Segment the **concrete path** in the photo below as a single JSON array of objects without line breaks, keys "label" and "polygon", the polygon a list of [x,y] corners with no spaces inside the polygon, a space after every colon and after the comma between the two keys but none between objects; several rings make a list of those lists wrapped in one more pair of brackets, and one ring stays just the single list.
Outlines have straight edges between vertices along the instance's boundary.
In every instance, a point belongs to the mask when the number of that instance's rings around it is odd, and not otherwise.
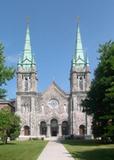
[{"label": "concrete path", "polygon": [[36,160],[74,160],[74,158],[72,158],[72,157],[62,144],[59,142],[53,141],[52,141],[48,142],[48,143],[41,154],[40,153],[40,157]]}]

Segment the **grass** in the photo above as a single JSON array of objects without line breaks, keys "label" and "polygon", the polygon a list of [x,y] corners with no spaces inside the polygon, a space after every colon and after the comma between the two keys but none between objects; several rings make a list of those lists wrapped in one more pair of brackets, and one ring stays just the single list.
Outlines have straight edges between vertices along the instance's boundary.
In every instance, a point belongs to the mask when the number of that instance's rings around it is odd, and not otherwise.
[{"label": "grass", "polygon": [[63,143],[65,147],[71,154],[76,160],[114,160],[114,144],[99,144],[93,141],[76,140],[65,140]]},{"label": "grass", "polygon": [[7,145],[0,144],[0,160],[36,160],[37,158],[40,154],[43,149],[47,143],[46,141],[36,140],[32,141],[28,141],[18,142],[17,141],[6,144]]}]

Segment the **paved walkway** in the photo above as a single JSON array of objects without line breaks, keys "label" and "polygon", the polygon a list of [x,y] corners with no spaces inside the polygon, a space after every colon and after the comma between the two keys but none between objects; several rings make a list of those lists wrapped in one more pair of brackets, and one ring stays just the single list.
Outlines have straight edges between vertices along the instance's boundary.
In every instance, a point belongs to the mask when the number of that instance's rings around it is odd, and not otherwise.
[{"label": "paved walkway", "polygon": [[41,154],[40,153],[40,157],[36,160],[74,160],[74,158],[72,158],[68,151],[67,151],[63,145],[63,144],[60,143],[55,141],[52,141],[48,142],[48,143]]}]

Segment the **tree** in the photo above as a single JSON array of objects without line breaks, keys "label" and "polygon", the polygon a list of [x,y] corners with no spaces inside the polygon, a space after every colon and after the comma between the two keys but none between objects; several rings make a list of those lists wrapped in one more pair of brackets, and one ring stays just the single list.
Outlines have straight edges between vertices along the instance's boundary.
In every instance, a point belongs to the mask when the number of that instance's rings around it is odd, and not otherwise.
[{"label": "tree", "polygon": [[93,122],[92,126],[93,134],[95,138],[100,137],[104,138],[108,137],[109,139],[109,136],[111,140],[114,140],[114,42],[110,41],[102,45],[100,45],[99,50],[100,55],[99,62],[94,74],[94,78],[91,84],[91,86],[90,90],[87,95],[87,98],[83,101],[82,102],[84,109],[87,113],[87,114],[91,114],[93,117]]},{"label": "tree", "polygon": [[4,48],[4,47],[2,43],[0,43],[0,98],[1,98],[5,97],[6,91],[7,90],[3,89],[3,85],[6,85],[7,81],[13,78],[15,71],[13,68],[14,67],[7,67],[5,64]]},{"label": "tree", "polygon": [[0,112],[0,137],[4,144],[8,143],[7,142],[8,137],[10,137],[10,139],[14,139],[19,136],[20,130],[20,119],[17,115],[16,116],[14,112],[10,112],[12,111],[8,108],[3,108],[5,109],[1,109]]}]

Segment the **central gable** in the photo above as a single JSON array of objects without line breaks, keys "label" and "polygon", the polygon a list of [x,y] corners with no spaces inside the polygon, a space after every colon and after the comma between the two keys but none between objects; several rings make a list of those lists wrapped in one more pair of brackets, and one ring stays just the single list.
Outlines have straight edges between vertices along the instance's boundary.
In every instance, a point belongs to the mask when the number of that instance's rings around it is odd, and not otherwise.
[{"label": "central gable", "polygon": [[63,98],[66,99],[68,98],[68,94],[65,93],[57,84],[53,81],[49,87],[48,88],[48,89],[43,92],[42,95],[44,98],[47,94],[49,96],[50,94],[50,98],[55,98],[57,96],[58,98],[58,96]]},{"label": "central gable", "polygon": [[59,120],[60,119],[67,119],[68,115],[68,111],[69,99],[69,95],[67,94],[53,81],[49,87],[48,88],[48,89],[43,92],[41,96],[40,106],[41,110],[41,114],[43,114],[50,119],[51,118],[55,118]]}]

